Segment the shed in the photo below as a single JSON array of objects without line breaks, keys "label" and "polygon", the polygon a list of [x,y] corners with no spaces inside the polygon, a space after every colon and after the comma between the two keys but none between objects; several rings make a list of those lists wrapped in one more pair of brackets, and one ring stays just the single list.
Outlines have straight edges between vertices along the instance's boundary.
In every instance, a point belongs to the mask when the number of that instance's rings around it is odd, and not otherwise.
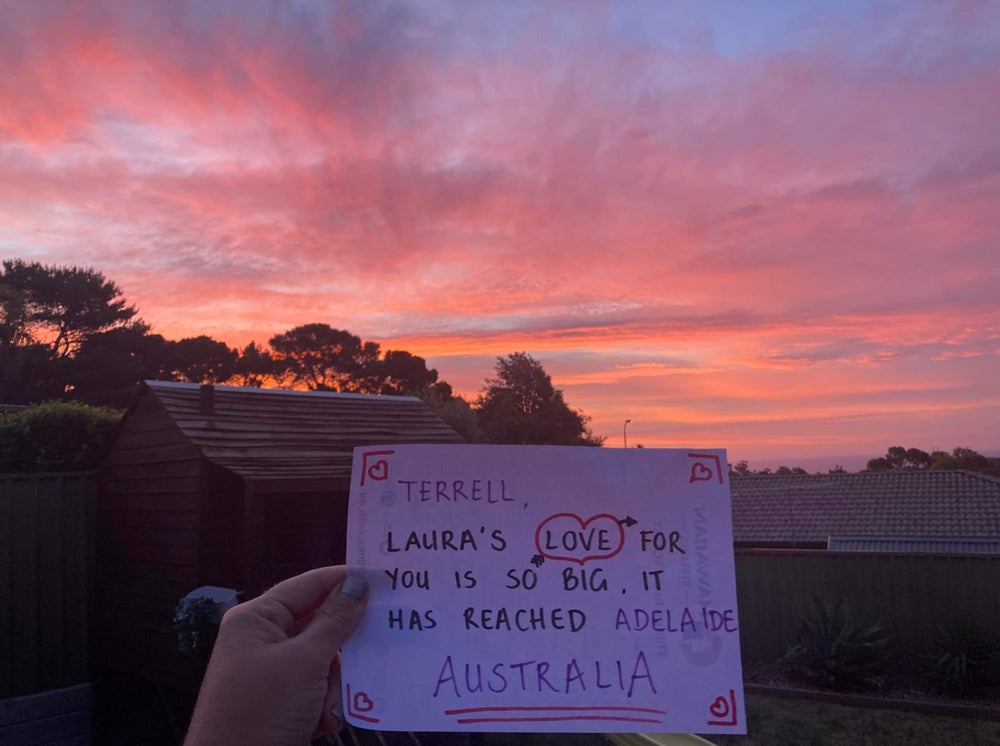
[{"label": "shed", "polygon": [[730,475],[735,548],[782,548],[909,552],[988,553],[1000,544],[1000,478],[967,471],[903,471],[794,475]]},{"label": "shed", "polygon": [[463,439],[418,398],[249,388],[147,381],[124,417],[102,472],[98,505],[95,645],[96,663],[172,686],[191,687],[194,667],[178,655],[171,617],[180,598],[196,587],[208,585],[236,588],[250,598],[281,579],[311,568],[345,560],[345,529],[352,454],[354,446],[383,443],[463,443]]}]

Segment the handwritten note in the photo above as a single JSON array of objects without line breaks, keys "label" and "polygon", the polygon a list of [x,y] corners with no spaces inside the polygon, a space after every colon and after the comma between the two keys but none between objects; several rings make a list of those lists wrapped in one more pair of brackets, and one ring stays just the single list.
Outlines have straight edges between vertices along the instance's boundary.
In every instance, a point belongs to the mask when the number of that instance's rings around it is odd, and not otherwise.
[{"label": "handwritten note", "polygon": [[371,584],[371,599],[362,626],[344,647],[342,669],[345,710],[351,724],[383,730],[442,731],[559,731],[745,733],[728,477],[724,451],[631,449],[533,446],[396,445],[357,448],[354,455],[348,526],[348,564],[363,571]]}]

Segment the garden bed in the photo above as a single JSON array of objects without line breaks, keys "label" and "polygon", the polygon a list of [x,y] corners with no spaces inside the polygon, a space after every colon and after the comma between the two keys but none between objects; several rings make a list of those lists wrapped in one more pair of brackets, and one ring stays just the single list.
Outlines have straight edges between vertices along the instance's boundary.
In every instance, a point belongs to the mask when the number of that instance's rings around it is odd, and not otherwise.
[{"label": "garden bed", "polygon": [[970,718],[1000,722],[1000,686],[985,687],[975,695],[955,696],[933,691],[922,686],[919,677],[900,674],[887,678],[885,685],[879,690],[834,691],[817,687],[804,678],[796,675],[780,664],[745,666],[744,679],[746,693],[786,699],[807,699],[856,707],[883,708],[961,718]]}]

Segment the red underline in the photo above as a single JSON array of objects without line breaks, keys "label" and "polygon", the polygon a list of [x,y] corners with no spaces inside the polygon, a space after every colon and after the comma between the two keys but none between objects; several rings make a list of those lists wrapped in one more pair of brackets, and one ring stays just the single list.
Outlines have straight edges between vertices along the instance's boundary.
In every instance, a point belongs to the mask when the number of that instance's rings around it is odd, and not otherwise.
[{"label": "red underline", "polygon": [[499,722],[545,722],[578,721],[585,720],[652,723],[658,723],[662,721],[654,718],[637,718],[608,715],[604,716],[596,716],[578,715],[576,716],[554,717],[505,717],[483,718],[458,718],[456,723],[463,724]]},{"label": "red underline", "polygon": [[535,706],[501,706],[497,707],[479,707],[445,710],[445,715],[453,715],[483,712],[533,711],[604,711],[627,712],[643,712],[659,714],[667,714],[665,710],[644,707],[582,706],[567,706],[557,707]]}]

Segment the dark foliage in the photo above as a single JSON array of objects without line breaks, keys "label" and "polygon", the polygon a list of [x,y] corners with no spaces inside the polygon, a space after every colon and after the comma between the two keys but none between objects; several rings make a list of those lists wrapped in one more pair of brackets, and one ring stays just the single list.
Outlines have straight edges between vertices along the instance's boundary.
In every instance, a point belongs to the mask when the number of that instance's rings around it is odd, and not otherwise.
[{"label": "dark foliage", "polygon": [[985,685],[992,682],[996,674],[995,668],[1000,656],[1000,645],[969,617],[964,615],[957,615],[936,630],[934,640],[935,651],[933,655],[926,656],[928,681],[933,687],[946,693],[959,696],[976,693]]},{"label": "dark foliage", "polygon": [[890,658],[890,640],[880,621],[871,619],[851,609],[846,599],[826,600],[814,596],[809,608],[799,613],[799,642],[787,651],[784,661],[816,685],[834,689],[845,689],[861,687],[881,688],[884,683],[884,673]]},{"label": "dark foliage", "polygon": [[484,441],[491,443],[601,446],[604,439],[593,435],[588,426],[589,418],[582,413],[569,407],[564,400],[562,391],[553,387],[550,377],[539,362],[525,352],[518,352],[497,359],[496,377],[486,381],[486,386],[476,404],[479,417],[479,427]]},{"label": "dark foliage", "polygon": [[13,414],[5,415],[0,422],[0,472],[51,472],[96,469],[104,459],[121,416],[120,412],[73,402],[50,402],[33,406]]}]

